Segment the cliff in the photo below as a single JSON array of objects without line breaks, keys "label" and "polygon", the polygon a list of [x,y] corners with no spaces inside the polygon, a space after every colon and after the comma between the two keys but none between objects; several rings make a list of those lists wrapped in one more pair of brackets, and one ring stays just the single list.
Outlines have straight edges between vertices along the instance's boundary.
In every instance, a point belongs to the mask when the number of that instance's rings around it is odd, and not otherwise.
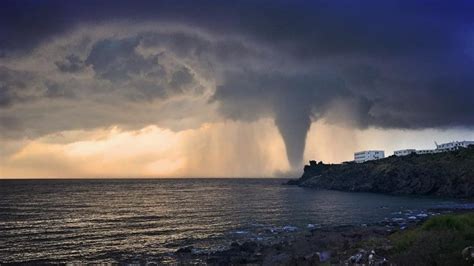
[{"label": "cliff", "polygon": [[305,187],[349,191],[401,194],[431,195],[453,197],[474,197],[474,146],[456,151],[434,154],[418,155],[414,154],[401,157],[392,156],[384,159],[362,163],[324,164],[320,162],[310,161],[310,165],[304,166],[304,173],[300,179],[288,181],[288,183]]}]

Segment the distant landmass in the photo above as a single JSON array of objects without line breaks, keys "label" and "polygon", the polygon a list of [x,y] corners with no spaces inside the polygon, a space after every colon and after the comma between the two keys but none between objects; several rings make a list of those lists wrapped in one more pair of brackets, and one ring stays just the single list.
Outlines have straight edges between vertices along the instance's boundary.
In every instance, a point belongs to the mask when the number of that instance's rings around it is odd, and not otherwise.
[{"label": "distant landmass", "polygon": [[346,191],[425,195],[431,195],[451,197],[474,198],[474,146],[454,151],[435,154],[414,154],[399,157],[393,156],[378,160],[361,163],[325,164],[321,162],[312,161],[304,167],[304,172],[301,178],[289,181],[288,184],[314,188]]}]

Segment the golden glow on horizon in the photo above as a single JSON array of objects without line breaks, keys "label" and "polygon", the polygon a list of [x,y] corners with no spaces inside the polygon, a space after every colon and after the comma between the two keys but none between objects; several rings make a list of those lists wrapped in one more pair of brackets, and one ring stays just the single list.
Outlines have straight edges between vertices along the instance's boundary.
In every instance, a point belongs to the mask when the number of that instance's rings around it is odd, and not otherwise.
[{"label": "golden glow on horizon", "polygon": [[[67,132],[51,135],[31,141],[20,150],[6,158],[2,158],[1,177],[40,177],[44,178],[69,177],[228,177],[272,176],[277,172],[287,171],[288,167],[283,143],[271,120],[263,120],[253,123],[229,122],[206,124],[199,128],[175,132],[153,126],[134,131],[122,131],[115,127],[108,130],[98,130],[85,134],[88,139],[81,139],[85,132]],[[79,140],[63,143],[64,134],[73,140],[76,133]]]},{"label": "golden glow on horizon", "polygon": [[[116,177],[266,177],[277,176],[290,170],[286,155],[284,144],[272,120],[265,119],[250,123],[231,121],[204,124],[198,128],[175,132],[152,125],[139,130],[125,131],[116,127],[86,131],[82,130],[56,133],[23,143],[23,148],[9,154],[2,155],[0,165],[0,178],[11,178]],[[315,160],[334,163],[351,160],[354,151],[366,149],[384,149],[389,156],[394,149],[411,148],[432,148],[434,139],[440,142],[456,139],[470,139],[472,132],[459,130],[441,131],[432,130],[414,131],[369,129],[361,130],[326,124],[323,120],[312,124],[309,132],[304,156],[305,160]]]}]

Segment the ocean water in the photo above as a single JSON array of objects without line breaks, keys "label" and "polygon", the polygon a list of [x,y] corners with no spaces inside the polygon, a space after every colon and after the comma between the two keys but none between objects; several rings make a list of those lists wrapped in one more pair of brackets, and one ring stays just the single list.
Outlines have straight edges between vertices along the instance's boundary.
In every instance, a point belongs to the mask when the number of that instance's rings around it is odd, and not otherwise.
[{"label": "ocean water", "polygon": [[156,179],[152,180],[48,180],[0,181],[0,263],[17,262],[112,262],[135,258],[157,258],[173,252],[182,247],[193,245],[198,252],[225,248],[233,241],[243,241],[247,240],[264,241],[274,239],[278,234],[293,231],[303,231],[315,226],[331,226],[377,222],[387,217],[392,217],[400,211],[420,211],[428,208],[452,206],[459,203],[453,200],[418,197],[406,197],[364,193],[352,193],[332,191],[319,191],[281,184],[286,180],[278,179]]}]

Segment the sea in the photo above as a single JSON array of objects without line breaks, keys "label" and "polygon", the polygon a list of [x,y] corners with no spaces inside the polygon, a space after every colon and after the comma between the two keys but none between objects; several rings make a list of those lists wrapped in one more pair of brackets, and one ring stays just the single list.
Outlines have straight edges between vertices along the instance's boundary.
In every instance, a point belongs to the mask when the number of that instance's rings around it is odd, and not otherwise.
[{"label": "sea", "polygon": [[0,263],[110,263],[134,260],[147,261],[159,260],[172,255],[177,249],[192,246],[195,253],[226,249],[232,242],[257,241],[278,241],[278,236],[325,227],[366,224],[394,218],[404,213],[422,213],[431,208],[447,208],[465,204],[457,200],[425,197],[404,196],[319,190],[283,185],[288,180],[263,178],[253,179],[240,179],[217,178],[213,179],[109,179],[89,180],[85,179],[25,180],[0,180]]}]

